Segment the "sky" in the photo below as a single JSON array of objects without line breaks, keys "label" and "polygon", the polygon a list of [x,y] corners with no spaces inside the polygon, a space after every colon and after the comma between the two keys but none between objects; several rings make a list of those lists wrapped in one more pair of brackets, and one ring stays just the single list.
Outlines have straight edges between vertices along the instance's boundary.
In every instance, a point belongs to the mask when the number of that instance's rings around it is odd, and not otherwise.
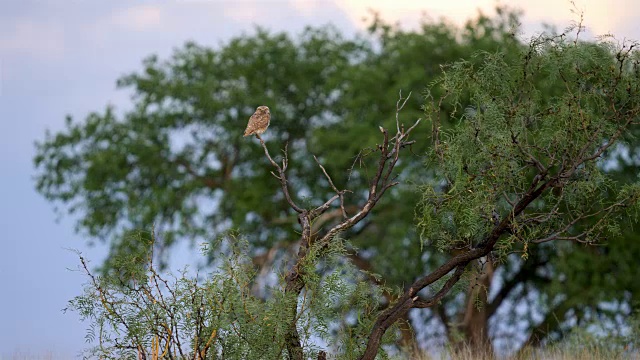
[{"label": "sky", "polygon": [[[43,139],[46,129],[54,133],[62,129],[67,114],[79,119],[110,104],[121,110],[130,107],[129,93],[115,88],[115,81],[119,76],[142,69],[141,60],[153,53],[165,58],[175,49],[189,40],[216,48],[234,36],[252,32],[256,24],[271,30],[298,33],[307,25],[333,24],[348,35],[364,30],[363,18],[370,15],[369,9],[378,10],[384,20],[401,23],[404,28],[416,27],[422,17],[437,19],[444,17],[455,23],[461,23],[481,11],[490,15],[497,2],[487,0],[377,0],[263,0],[166,0],[162,1],[82,0],[0,0],[0,358],[74,358],[85,347],[84,336],[88,324],[81,323],[77,314],[61,312],[68,300],[81,293],[85,278],[77,270],[78,258],[70,249],[79,249],[97,265],[105,255],[105,245],[89,246],[89,241],[74,232],[74,219],[54,212],[54,207],[34,190],[34,141]],[[611,33],[620,38],[640,39],[640,7],[635,6],[635,0],[575,0],[575,9],[583,12],[591,34]],[[569,1],[557,0],[512,0],[507,4],[524,10],[524,30],[533,33],[543,23],[555,24],[561,29],[577,18]]]}]

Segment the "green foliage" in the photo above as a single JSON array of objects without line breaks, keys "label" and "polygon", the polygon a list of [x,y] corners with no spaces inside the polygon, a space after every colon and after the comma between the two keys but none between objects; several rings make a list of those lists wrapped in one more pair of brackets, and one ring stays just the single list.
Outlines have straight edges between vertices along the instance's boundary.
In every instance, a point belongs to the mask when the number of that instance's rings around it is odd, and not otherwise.
[{"label": "green foliage", "polygon": [[323,273],[316,272],[317,261],[309,265],[311,270],[305,278],[307,288],[300,299],[288,297],[280,286],[270,289],[271,296],[263,299],[251,293],[257,272],[248,256],[248,242],[236,233],[230,233],[215,240],[216,249],[226,249],[218,253],[221,263],[216,271],[203,275],[185,269],[177,276],[167,273],[160,273],[154,261],[153,247],[154,235],[140,233],[136,240],[148,244],[143,273],[139,267],[140,261],[134,256],[117,263],[122,272],[97,277],[90,271],[84,258],[80,256],[82,267],[91,280],[85,287],[84,294],[70,300],[68,310],[76,311],[91,324],[86,339],[98,345],[87,351],[87,355],[108,359],[135,358],[139,356],[155,358],[193,358],[196,351],[202,359],[224,358],[229,359],[283,359],[286,353],[284,336],[291,321],[287,306],[297,301],[298,313],[297,325],[302,337],[308,357],[315,356],[318,350],[314,344],[320,341],[336,351],[341,359],[352,359],[361,352],[365,337],[377,312],[371,300],[381,296],[380,290],[361,281],[362,275],[348,262],[343,261],[344,245],[339,240],[323,253]]},{"label": "green foliage", "polygon": [[[135,107],[118,119],[109,107],[103,114],[93,113],[83,122],[68,121],[66,130],[54,136],[50,135],[39,146],[35,161],[40,171],[36,187],[50,200],[74,203],[70,210],[83,209],[78,227],[92,237],[112,239],[114,256],[118,249],[118,242],[127,241],[126,229],[142,229],[158,223],[163,233],[162,246],[171,246],[176,239],[194,239],[206,233],[224,231],[228,222],[256,233],[271,221],[286,216],[284,204],[278,200],[277,187],[266,186],[273,179],[262,162],[261,150],[241,137],[241,133],[256,105],[269,104],[274,117],[270,131],[276,138],[291,141],[296,155],[304,147],[310,122],[323,122],[334,115],[329,111],[336,101],[338,82],[354,57],[362,56],[368,49],[358,41],[346,41],[332,28],[306,30],[296,42],[284,34],[272,35],[260,29],[255,36],[236,38],[220,50],[211,50],[189,43],[163,63],[153,56],[145,60],[143,73],[127,75],[118,81],[119,86],[134,89]],[[271,233],[267,243],[288,239],[293,234],[288,230],[283,234]]]},{"label": "green foliage", "polygon": [[[252,234],[250,240],[258,249],[289,241],[293,237],[289,224],[295,223],[276,187],[258,147],[240,136],[246,121],[257,105],[268,104],[273,115],[268,144],[273,153],[286,141],[290,144],[292,163],[297,166],[290,169],[295,194],[331,192],[311,158],[302,154],[317,153],[340,188],[349,182],[349,187],[357,188],[368,181],[372,164],[353,160],[363,147],[373,146],[378,134],[377,126],[393,124],[398,89],[418,95],[440,70],[440,64],[471,54],[478,49],[494,50],[505,45],[517,47],[517,42],[505,32],[511,21],[506,14],[504,19],[480,18],[463,30],[444,23],[425,23],[420,32],[408,32],[385,26],[378,20],[372,24],[373,40],[345,39],[333,28],[307,29],[295,39],[285,34],[272,34],[260,29],[254,35],[235,38],[219,49],[213,50],[189,43],[164,62],[153,55],[144,61],[144,70],[121,78],[117,85],[134,91],[134,108],[118,116],[112,108],[91,114],[83,121],[68,121],[67,129],[55,135],[50,134],[36,146],[37,189],[49,200],[67,205],[79,215],[78,229],[90,237],[111,241],[113,256],[124,249],[128,230],[148,229],[156,223],[163,234],[158,246],[171,247],[175,241],[194,240],[235,227]],[[382,223],[394,223],[393,227],[367,230],[361,237],[373,237],[375,241],[358,244],[386,253],[384,237],[404,235],[412,226],[411,215],[414,205],[412,188],[397,190],[387,202],[399,204],[374,215]],[[419,118],[420,97],[414,96],[404,114],[409,118]],[[421,159],[416,157],[405,165],[415,171],[400,176],[417,178]],[[398,259],[380,259],[380,265],[390,272],[397,267]],[[351,194],[350,199],[354,204],[363,201],[361,194]],[[427,145],[417,143],[413,151],[420,155]]]},{"label": "green foliage", "polygon": [[[638,54],[633,44],[618,45],[611,42],[585,43],[559,35],[555,37],[540,36],[518,60],[504,53],[478,53],[485,63],[479,67],[467,61],[460,61],[445,69],[445,75],[436,86],[455,107],[452,112],[460,123],[454,129],[440,129],[438,106],[443,101],[428,93],[427,111],[434,112],[434,147],[427,164],[437,175],[422,188],[423,196],[416,215],[423,241],[443,251],[479,246],[495,224],[512,215],[519,200],[544,179],[555,179],[548,190],[529,205],[528,209],[514,217],[507,236],[500,239],[495,250],[504,260],[509,253],[517,252],[525,262],[531,255],[541,274],[529,269],[526,262],[512,271],[517,275],[528,274],[521,290],[528,284],[535,286],[540,295],[537,303],[527,299],[527,290],[514,291],[514,300],[520,299],[534,309],[543,305],[544,320],[533,328],[532,336],[541,339],[551,335],[560,336],[573,324],[583,321],[582,313],[600,313],[613,319],[628,310],[601,311],[603,300],[635,304],[624,290],[636,288],[632,261],[625,265],[637,250],[637,236],[620,239],[623,228],[629,229],[637,215],[639,191],[637,176],[622,180],[620,176],[607,170],[615,161],[620,145],[611,145],[637,131],[639,98]],[[513,269],[514,261],[504,261],[503,266]],[[565,243],[533,246],[554,240]],[[621,257],[609,257],[614,251]]]},{"label": "green foliage", "polygon": [[[144,69],[121,78],[117,84],[134,92],[132,108],[118,113],[110,106],[79,121],[68,118],[66,129],[37,143],[36,186],[41,195],[78,215],[77,229],[89,237],[110,242],[111,254],[101,270],[105,276],[145,282],[149,245],[136,234],[157,224],[156,254],[161,264],[177,241],[205,242],[234,228],[247,235],[244,256],[257,258],[267,251],[277,249],[277,263],[287,263],[287,250],[299,237],[295,216],[291,215],[260,148],[240,135],[256,105],[269,105],[274,117],[265,138],[272,154],[288,143],[292,165],[288,171],[292,195],[312,207],[333,192],[309,154],[317,154],[339,188],[365,188],[376,165],[363,155],[375,148],[379,125],[395,127],[395,101],[398,91],[415,94],[403,113],[408,119],[422,116],[419,94],[428,88],[426,109],[435,126],[416,128],[412,157],[403,158],[398,165],[400,186],[389,190],[374,213],[345,235],[354,244],[346,252],[392,287],[400,289],[441,264],[448,254],[478,244],[497,221],[509,215],[512,201],[530,185],[537,171],[531,156],[548,166],[550,176],[559,175],[565,160],[603,144],[618,126],[612,110],[627,111],[637,107],[637,51],[619,52],[613,43],[574,42],[561,35],[553,39],[541,37],[528,48],[515,38],[519,14],[499,8],[495,17],[478,16],[460,29],[444,22],[422,24],[419,30],[406,31],[373,19],[368,36],[346,39],[334,27],[308,29],[296,37],[258,29],[254,34],[238,37],[213,50],[189,42],[164,61],[152,56],[144,60]],[[502,256],[515,252],[523,259],[502,262],[502,284],[516,278],[521,285],[512,289],[533,289],[541,300],[530,307],[548,310],[547,335],[575,320],[575,310],[594,309],[603,301],[619,301],[638,306],[637,259],[640,253],[637,237],[621,219],[625,210],[633,216],[637,208],[621,206],[637,197],[637,164],[616,154],[635,154],[637,129],[620,134],[625,146],[607,150],[602,160],[581,165],[557,187],[545,193],[517,220],[510,236],[501,239],[496,250]],[[353,334],[336,347],[355,352],[362,344],[347,339],[363,338],[369,315],[377,306],[356,295],[331,301],[345,314],[347,308],[367,309],[364,319],[352,314],[340,329]],[[308,273],[307,292],[320,300],[327,286],[363,294],[367,283],[338,283],[331,265]],[[324,316],[308,317],[304,328],[315,334],[333,333]],[[210,242],[209,260],[214,265],[225,259],[223,242]],[[564,228],[558,236],[578,239],[561,243],[532,245]],[[462,301],[447,301],[442,305],[457,316],[467,309]],[[505,304],[517,304],[527,296],[525,290],[514,290]],[[347,203],[363,204],[365,192],[347,193]],[[339,222],[339,210],[319,220],[318,225]],[[417,332],[437,314],[426,313],[427,321],[413,324]],[[147,350],[154,334],[139,334]],[[188,289],[191,283],[182,278],[174,285]],[[439,140],[435,149],[426,139],[435,134]],[[318,313],[328,299],[312,303]],[[318,267],[313,255],[306,267]],[[541,325],[531,319],[527,331]],[[377,289],[370,299],[383,299]],[[248,274],[244,281],[261,282]],[[218,284],[216,290],[232,291]],[[277,297],[277,288],[267,292]]]},{"label": "green foliage", "polygon": [[[423,196],[417,217],[423,239],[442,249],[478,244],[495,224],[515,210],[515,205],[533,185],[546,178],[557,178],[551,186],[559,190],[545,192],[531,205],[531,209],[517,216],[509,237],[502,239],[498,249],[503,255],[511,251],[515,243],[545,242],[557,239],[578,241],[589,244],[620,235],[620,215],[630,211],[635,214],[640,191],[638,184],[621,185],[607,175],[602,166],[609,148],[638,117],[638,64],[629,56],[627,48],[613,50],[611,43],[586,44],[567,40],[563,37],[533,39],[528,51],[515,61],[503,53],[477,53],[483,64],[479,67],[467,61],[460,61],[445,69],[443,78],[436,84],[454,106],[452,113],[460,120],[455,128],[442,131],[429,154],[430,166],[435,166],[436,179],[444,179],[444,185],[430,183],[423,187]],[[548,96],[550,89],[564,89],[553,96]],[[440,126],[437,113],[432,118],[436,128]],[[428,110],[433,111],[433,105],[427,104]],[[594,224],[589,218],[598,218]]]}]

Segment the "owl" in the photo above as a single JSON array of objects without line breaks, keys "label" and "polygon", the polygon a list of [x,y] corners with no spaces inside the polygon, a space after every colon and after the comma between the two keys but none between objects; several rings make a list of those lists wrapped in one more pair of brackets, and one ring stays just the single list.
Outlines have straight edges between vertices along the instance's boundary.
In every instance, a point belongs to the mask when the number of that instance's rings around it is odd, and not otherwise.
[{"label": "owl", "polygon": [[270,123],[270,117],[271,117],[269,109],[267,106],[259,106],[256,110],[254,114],[250,118],[247,127],[244,133],[244,137],[254,134],[259,135],[266,131]]}]

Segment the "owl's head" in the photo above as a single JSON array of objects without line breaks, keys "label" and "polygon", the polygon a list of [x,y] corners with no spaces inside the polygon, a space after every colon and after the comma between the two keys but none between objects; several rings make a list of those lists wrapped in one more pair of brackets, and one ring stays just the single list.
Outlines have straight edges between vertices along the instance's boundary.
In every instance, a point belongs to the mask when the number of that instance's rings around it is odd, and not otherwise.
[{"label": "owl's head", "polygon": [[256,112],[265,113],[270,113],[270,111],[268,107],[266,106],[259,106],[256,111]]}]

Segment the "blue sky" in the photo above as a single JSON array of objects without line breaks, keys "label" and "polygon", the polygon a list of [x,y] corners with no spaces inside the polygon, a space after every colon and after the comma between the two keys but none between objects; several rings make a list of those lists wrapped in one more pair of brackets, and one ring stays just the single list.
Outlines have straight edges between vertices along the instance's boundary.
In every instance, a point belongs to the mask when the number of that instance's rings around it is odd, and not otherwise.
[{"label": "blue sky", "polygon": [[[82,324],[75,313],[63,314],[61,310],[69,299],[80,293],[85,279],[79,272],[72,271],[78,264],[76,255],[67,248],[79,249],[98,264],[106,252],[103,246],[90,247],[85,239],[74,233],[74,221],[68,216],[57,217],[52,205],[35,192],[33,178],[34,141],[43,139],[46,128],[55,132],[63,127],[65,114],[82,119],[89,111],[100,110],[112,103],[120,110],[130,105],[128,92],[115,90],[115,81],[119,76],[141,68],[141,60],[152,53],[164,58],[189,39],[214,48],[231,37],[252,31],[254,23],[275,31],[299,32],[305,25],[334,24],[347,33],[354,33],[363,27],[362,19],[370,7],[380,10],[384,19],[401,22],[407,27],[415,26],[425,10],[432,19],[446,16],[456,23],[476,14],[477,7],[490,14],[495,1],[416,1],[302,0],[276,1],[243,0],[103,1],[75,0],[0,0],[0,242],[0,359],[19,353],[33,357],[50,354],[55,358],[71,357],[83,349],[86,324]],[[576,1],[578,8],[585,11],[586,22],[596,34],[610,32],[622,38],[640,39],[640,8],[634,6],[634,0],[590,1]],[[531,30],[541,22],[556,23],[562,28],[572,19],[569,2],[541,0],[535,2],[518,0],[509,2],[525,10],[525,25]]]}]

